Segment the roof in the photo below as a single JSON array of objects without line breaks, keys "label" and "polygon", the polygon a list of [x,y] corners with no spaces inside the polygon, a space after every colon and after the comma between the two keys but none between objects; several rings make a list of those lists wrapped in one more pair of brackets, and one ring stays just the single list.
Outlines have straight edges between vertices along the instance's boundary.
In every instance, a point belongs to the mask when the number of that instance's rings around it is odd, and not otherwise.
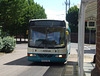
[{"label": "roof", "polygon": [[97,17],[97,1],[91,1],[93,2],[88,2],[85,10],[85,20],[87,21],[92,19],[92,20],[96,21]]},{"label": "roof", "polygon": [[95,0],[81,0],[81,2],[93,1],[97,1]]}]

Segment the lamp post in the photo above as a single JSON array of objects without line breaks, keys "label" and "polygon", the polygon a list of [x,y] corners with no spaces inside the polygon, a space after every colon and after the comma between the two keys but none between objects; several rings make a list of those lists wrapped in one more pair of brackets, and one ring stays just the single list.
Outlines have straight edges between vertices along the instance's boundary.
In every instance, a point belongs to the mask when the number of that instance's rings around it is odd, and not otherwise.
[{"label": "lamp post", "polygon": [[70,9],[70,0],[69,1],[69,2],[66,0],[65,4],[66,6],[66,14],[67,12],[67,5]]}]

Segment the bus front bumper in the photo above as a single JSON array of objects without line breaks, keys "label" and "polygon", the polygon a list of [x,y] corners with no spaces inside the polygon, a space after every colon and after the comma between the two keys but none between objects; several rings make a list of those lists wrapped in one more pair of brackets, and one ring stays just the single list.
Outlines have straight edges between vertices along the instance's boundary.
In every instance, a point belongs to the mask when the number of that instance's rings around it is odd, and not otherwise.
[{"label": "bus front bumper", "polygon": [[38,62],[65,62],[66,60],[66,54],[40,54],[28,53],[28,59],[29,61]]}]

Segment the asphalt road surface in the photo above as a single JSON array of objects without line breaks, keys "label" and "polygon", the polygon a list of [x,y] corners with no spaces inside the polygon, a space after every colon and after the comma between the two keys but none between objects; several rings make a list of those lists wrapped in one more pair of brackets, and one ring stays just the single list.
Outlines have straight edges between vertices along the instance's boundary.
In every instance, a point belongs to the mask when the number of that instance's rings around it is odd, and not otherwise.
[{"label": "asphalt road surface", "polygon": [[64,69],[64,66],[66,65],[59,63],[41,63],[31,62],[27,60],[27,55],[26,57],[27,53],[27,44],[17,44],[16,47],[15,51],[13,53],[5,54],[0,55],[0,76],[61,76]]},{"label": "asphalt road surface", "polygon": [[[63,71],[65,70],[66,65],[69,65],[67,64],[65,64],[65,65],[61,63],[41,63],[31,62],[27,60],[27,44],[17,44],[15,49],[13,53],[4,54],[0,54],[0,76],[61,76],[63,75]],[[71,48],[72,61],[74,60],[74,62],[71,62],[72,63],[76,62],[75,61],[75,59],[74,54],[76,57],[77,53],[77,44],[75,43],[70,44],[72,45]],[[68,62],[69,64],[69,61],[71,61],[70,59]],[[86,49],[88,47],[87,45]]]}]

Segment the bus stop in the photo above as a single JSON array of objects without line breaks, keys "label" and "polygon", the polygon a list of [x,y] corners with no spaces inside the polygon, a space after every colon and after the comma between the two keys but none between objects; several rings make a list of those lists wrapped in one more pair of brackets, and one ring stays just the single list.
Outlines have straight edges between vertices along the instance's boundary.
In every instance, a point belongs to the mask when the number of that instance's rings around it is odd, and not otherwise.
[{"label": "bus stop", "polygon": [[93,25],[96,25],[96,21],[97,11],[96,7],[97,9],[97,3],[96,5],[97,0],[81,0],[81,4],[79,12],[79,16],[78,21],[79,22],[78,25],[78,61],[79,59],[78,64],[78,76],[84,76],[84,68],[83,70],[84,63],[83,65],[84,61],[84,41],[85,27],[85,20],[87,19],[89,21],[87,22],[89,27],[92,28],[90,27],[94,27],[96,26],[92,26],[91,23],[91,22],[95,24]]}]

